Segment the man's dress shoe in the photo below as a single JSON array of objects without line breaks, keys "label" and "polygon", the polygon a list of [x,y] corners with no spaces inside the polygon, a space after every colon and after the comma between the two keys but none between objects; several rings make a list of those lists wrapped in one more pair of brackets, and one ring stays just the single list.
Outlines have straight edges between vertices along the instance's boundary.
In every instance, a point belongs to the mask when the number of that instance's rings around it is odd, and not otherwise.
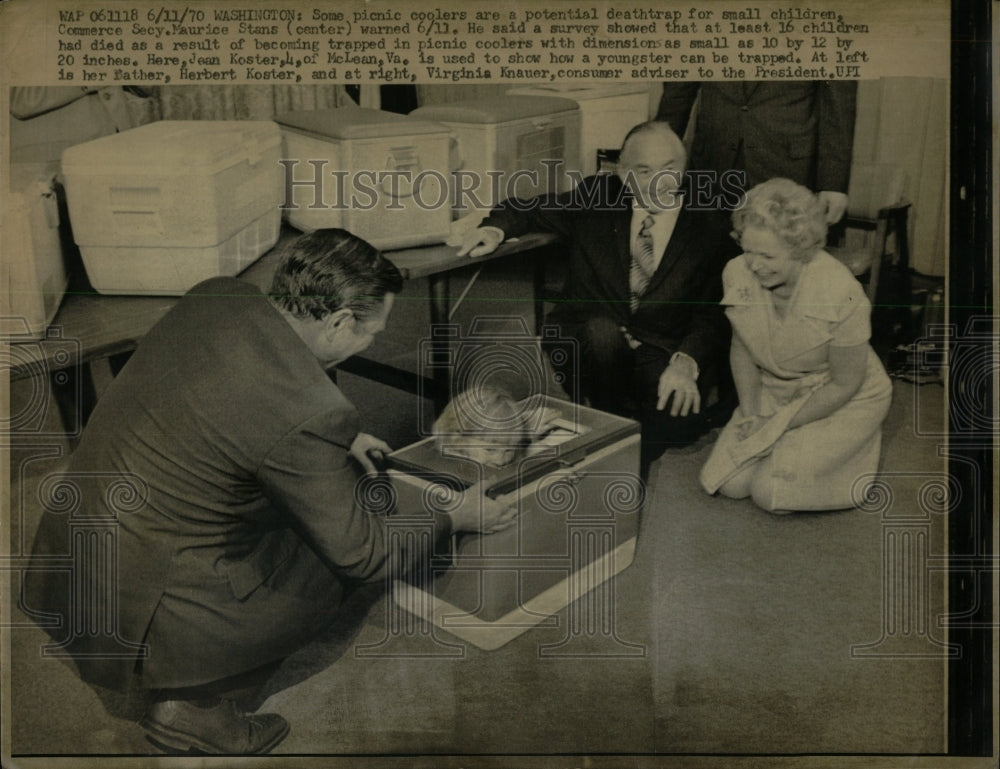
[{"label": "man's dress shoe", "polygon": [[232,700],[223,699],[214,704],[200,706],[188,700],[166,700],[152,704],[140,724],[151,737],[166,747],[183,751],[193,748],[204,753],[243,755],[268,753],[289,733],[289,724],[282,716],[275,714],[248,714],[241,711]]}]

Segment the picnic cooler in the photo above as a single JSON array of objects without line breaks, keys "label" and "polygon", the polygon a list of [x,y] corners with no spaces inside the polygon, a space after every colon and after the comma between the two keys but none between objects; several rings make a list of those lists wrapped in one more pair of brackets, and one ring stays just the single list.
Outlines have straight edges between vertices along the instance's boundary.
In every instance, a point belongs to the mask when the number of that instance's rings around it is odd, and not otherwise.
[{"label": "picnic cooler", "polygon": [[[580,111],[575,101],[552,96],[504,96],[499,98],[472,100],[420,107],[409,114],[442,123],[453,130],[457,138],[456,189],[456,217],[478,210],[487,210],[509,197],[529,198],[542,193],[566,191],[572,187],[566,171],[579,169]],[[553,167],[554,161],[562,162],[558,169]],[[498,175],[496,181],[486,173]]]},{"label": "picnic cooler", "polygon": [[[489,468],[467,458],[443,455],[431,437],[389,454],[387,463],[399,514],[447,506],[456,493],[482,478],[486,496],[514,501],[520,510],[516,524],[502,532],[486,535],[462,533],[453,537],[450,554],[433,560],[431,572],[393,581],[394,600],[400,606],[480,648],[495,649],[552,616],[582,596],[604,584],[633,561],[643,489],[639,473],[639,424],[634,421],[542,395],[546,407],[558,409],[557,428],[524,456],[504,468]],[[614,589],[611,582],[600,589]]]},{"label": "picnic cooler", "polygon": [[4,220],[2,249],[8,304],[3,314],[23,319],[25,334],[10,337],[10,341],[30,341],[42,338],[59,308],[68,284],[68,274],[63,253],[59,229],[59,212],[53,178],[36,180],[27,184],[23,190],[11,193],[3,214]]},{"label": "picnic cooler", "polygon": [[377,248],[388,249],[443,242],[449,235],[451,220],[449,157],[451,132],[443,125],[389,112],[363,108],[340,108],[321,110],[288,112],[275,117],[282,127],[285,160],[293,160],[285,174],[286,199],[292,203],[284,212],[289,223],[302,231],[325,228],[343,228],[364,239]]},{"label": "picnic cooler", "polygon": [[211,277],[236,275],[276,244],[280,229],[281,179],[279,126],[270,121],[159,121],[68,148],[63,154],[62,163],[72,228],[91,284],[101,294],[182,294],[198,282]]},{"label": "picnic cooler", "polygon": [[584,177],[594,174],[598,169],[597,156],[598,150],[618,150],[629,130],[636,125],[650,119],[650,89],[647,83],[616,83],[612,85],[591,85],[579,86],[567,83],[550,85],[523,86],[511,89],[508,94],[515,95],[557,96],[573,100],[579,106],[581,119],[579,169]]}]

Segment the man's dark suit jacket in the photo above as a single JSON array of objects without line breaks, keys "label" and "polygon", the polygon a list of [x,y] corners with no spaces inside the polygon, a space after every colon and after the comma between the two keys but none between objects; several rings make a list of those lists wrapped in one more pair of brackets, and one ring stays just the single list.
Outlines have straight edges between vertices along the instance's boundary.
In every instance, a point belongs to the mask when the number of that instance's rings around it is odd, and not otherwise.
[{"label": "man's dark suit jacket", "polygon": [[721,172],[735,168],[747,171],[746,189],[771,178],[786,177],[815,191],[847,192],[851,164],[856,106],[856,83],[852,81],[748,81],[742,82],[666,83],[664,87],[657,118],[668,122],[678,136],[683,136],[696,98],[701,93],[688,168]]},{"label": "man's dark suit jacket", "polygon": [[[158,671],[144,686],[193,686],[246,671],[290,653],[318,630],[340,603],[346,580],[377,580],[407,568],[403,560],[419,556],[391,549],[384,518],[362,508],[355,488],[359,475],[348,451],[359,430],[359,416],[290,325],[253,285],[222,277],[197,285],[149,334],[97,404],[64,479],[79,490],[78,510],[46,510],[34,547],[35,563],[45,566],[45,556],[77,553],[72,574],[47,568],[33,573],[27,583],[26,608],[62,616],[62,626],[48,631],[73,656],[84,679],[112,688],[127,687],[152,627],[157,638],[176,638],[179,648],[149,642],[144,667]],[[109,535],[117,552],[117,566],[106,557]],[[432,518],[437,536],[445,533],[446,521]]]},{"label": "man's dark suit jacket", "polygon": [[597,314],[610,317],[643,343],[654,345],[669,354],[683,352],[694,358],[703,372],[717,367],[728,346],[729,326],[719,306],[722,294],[721,273],[726,262],[740,251],[730,236],[729,211],[699,211],[686,207],[679,214],[673,234],[635,314],[630,313],[630,284],[632,200],[616,175],[600,175],[585,179],[574,192],[535,198],[529,210],[523,210],[528,203],[507,201],[492,211],[482,225],[500,227],[509,238],[533,231],[552,232],[562,236],[568,255],[565,283],[560,301],[547,320],[568,329]]}]

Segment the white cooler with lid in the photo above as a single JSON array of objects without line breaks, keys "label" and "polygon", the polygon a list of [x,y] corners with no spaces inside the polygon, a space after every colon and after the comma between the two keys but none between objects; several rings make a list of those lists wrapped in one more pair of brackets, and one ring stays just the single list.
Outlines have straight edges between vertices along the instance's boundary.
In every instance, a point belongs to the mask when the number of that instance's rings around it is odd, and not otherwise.
[{"label": "white cooler with lid", "polygon": [[515,95],[555,96],[571,99],[579,105],[581,118],[580,167],[583,176],[593,175],[598,170],[597,159],[597,150],[616,150],[620,148],[626,134],[632,127],[650,119],[650,86],[646,83],[631,83],[621,82],[610,85],[578,85],[570,83],[563,83],[548,85],[522,86],[511,89],[508,94]]},{"label": "white cooler with lid", "polygon": [[542,193],[567,191],[572,186],[566,170],[579,170],[580,112],[576,101],[552,96],[507,96],[499,98],[472,100],[420,107],[409,114],[442,123],[452,129],[457,137],[459,158],[455,176],[456,200],[460,205],[455,213],[460,216],[479,210],[487,210],[508,197],[529,198]]},{"label": "white cooler with lid", "polygon": [[443,242],[449,234],[451,221],[449,157],[451,132],[440,124],[380,110],[353,107],[283,113],[275,118],[283,126],[286,202],[285,215],[289,223],[305,232],[325,228],[344,228],[378,248],[387,249]]},{"label": "white cooler with lid", "polygon": [[198,282],[211,277],[236,275],[278,242],[281,198],[280,131],[271,121],[160,121],[68,148],[61,158],[71,222],[91,285],[102,294],[182,294]]}]

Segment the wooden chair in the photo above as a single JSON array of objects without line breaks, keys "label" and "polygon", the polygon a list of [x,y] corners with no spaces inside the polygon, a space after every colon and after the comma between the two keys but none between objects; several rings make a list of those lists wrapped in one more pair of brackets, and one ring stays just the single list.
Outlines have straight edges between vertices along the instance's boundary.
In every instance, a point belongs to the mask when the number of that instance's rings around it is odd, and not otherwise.
[{"label": "wooden chair", "polygon": [[903,290],[903,298],[909,302],[908,212],[911,204],[905,201],[906,173],[900,166],[886,163],[856,163],[852,166],[848,195],[849,199],[847,211],[843,221],[844,233],[839,244],[828,246],[827,251],[844,263],[863,284],[867,284],[867,294],[871,302],[875,304],[881,275],[889,259],[907,285],[895,287]]}]

